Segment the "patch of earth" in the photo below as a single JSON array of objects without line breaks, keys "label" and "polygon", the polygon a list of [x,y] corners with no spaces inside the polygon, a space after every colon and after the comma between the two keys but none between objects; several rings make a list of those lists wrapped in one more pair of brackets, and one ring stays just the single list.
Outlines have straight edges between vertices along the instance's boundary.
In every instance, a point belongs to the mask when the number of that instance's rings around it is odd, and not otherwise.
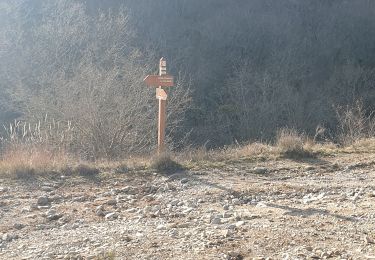
[{"label": "patch of earth", "polygon": [[374,154],[348,154],[301,161],[284,160],[254,163],[234,163],[221,169],[188,171],[166,176],[150,172],[135,174],[114,174],[100,180],[91,181],[66,177],[60,179],[35,181],[31,183],[0,180],[0,259],[196,259],[375,259],[375,212],[373,208],[375,201]]}]

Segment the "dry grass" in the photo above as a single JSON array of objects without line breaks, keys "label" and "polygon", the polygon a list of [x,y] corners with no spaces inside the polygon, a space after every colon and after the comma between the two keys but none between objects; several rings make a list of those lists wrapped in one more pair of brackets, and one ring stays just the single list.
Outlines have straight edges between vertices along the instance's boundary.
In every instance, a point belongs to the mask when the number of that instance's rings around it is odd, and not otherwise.
[{"label": "dry grass", "polygon": [[2,156],[0,162],[0,176],[6,176],[14,178],[26,178],[31,177],[37,175],[41,175],[54,173],[58,172],[69,164],[70,159],[65,153],[61,152],[53,152],[48,149],[40,147],[31,147],[29,146],[25,147],[19,146],[16,148],[8,149]]},{"label": "dry grass", "polygon": [[150,165],[151,169],[153,169],[160,173],[167,174],[171,174],[180,171],[184,170],[184,167],[179,163],[173,159],[171,155],[167,154],[165,154],[158,156],[154,157]]},{"label": "dry grass", "polygon": [[318,144],[307,138],[291,130],[285,130],[279,133],[276,145],[267,144],[258,142],[241,145],[229,146],[221,149],[211,150],[207,150],[203,148],[188,150],[175,155],[178,161],[181,162],[189,168],[206,167],[221,168],[227,164],[234,162],[249,161],[256,161],[275,160],[281,157],[286,158],[294,158],[294,159],[314,156],[316,154],[330,154],[337,146],[330,144]]},{"label": "dry grass", "polygon": [[281,156],[289,158],[297,158],[312,157],[314,154],[311,149],[309,151],[307,148],[312,145],[304,145],[308,144],[308,140],[305,135],[298,133],[295,129],[285,128],[279,131],[277,135],[276,146],[279,151]]},{"label": "dry grass", "polygon": [[337,138],[340,144],[347,147],[353,145],[355,146],[357,142],[361,142],[361,140],[370,138],[375,136],[375,121],[374,112],[367,111],[364,106],[363,102],[361,100],[357,100],[354,104],[343,107],[336,107],[336,115],[338,122],[338,129]]},{"label": "dry grass", "polygon": [[0,177],[5,177],[17,179],[25,179],[38,176],[49,177],[55,175],[66,175],[89,176],[93,176],[99,174],[100,172],[99,168],[93,163],[82,162],[79,160],[75,159],[67,153],[56,151],[45,146],[18,145],[6,150],[2,155],[0,159]]},{"label": "dry grass", "polygon": [[116,173],[126,173],[130,171],[142,170],[148,167],[149,167],[150,163],[153,159],[149,156],[132,156],[125,159],[117,160],[103,160],[97,161],[96,160],[95,165],[103,171],[113,171]]},{"label": "dry grass", "polygon": [[308,151],[313,154],[326,155],[331,155],[339,152],[340,150],[338,147],[338,145],[331,142],[319,143],[317,143],[310,139],[307,139],[307,141],[305,141],[304,148],[307,152]]},{"label": "dry grass", "polygon": [[285,128],[280,130],[277,135],[276,145],[280,152],[285,153],[293,152],[298,153],[303,151],[304,149],[304,136],[299,134],[296,130],[292,129]]},{"label": "dry grass", "polygon": [[375,138],[361,139],[350,146],[344,147],[340,147],[331,143],[317,143],[294,130],[288,129],[284,129],[280,131],[275,145],[260,143],[254,143],[242,145],[230,146],[221,149],[209,150],[203,148],[197,149],[192,149],[173,155],[169,154],[153,157],[148,156],[131,157],[125,160],[115,161],[84,162],[76,159],[63,152],[57,152],[45,146],[18,145],[14,146],[3,153],[0,159],[0,177],[19,178],[23,179],[38,176],[48,176],[57,174],[75,176],[96,176],[101,172],[106,173],[125,174],[131,172],[135,173],[153,170],[165,174],[169,174],[186,169],[217,168],[224,168],[229,164],[240,162],[272,160],[276,160],[279,158],[285,158],[300,159],[319,155],[323,156],[336,154],[342,152],[348,153],[365,152],[375,152]]},{"label": "dry grass", "polygon": [[240,159],[251,158],[259,158],[272,156],[276,154],[275,148],[267,144],[259,143],[253,143],[244,145],[228,146],[224,148],[212,150],[208,150],[204,148],[190,149],[182,152],[176,155],[176,157],[179,161],[191,163],[203,162],[214,161],[227,161]]},{"label": "dry grass", "polygon": [[254,143],[253,143],[233,148],[228,151],[231,155],[231,157],[235,159],[248,158],[270,158],[274,157],[277,153],[277,150],[272,146],[267,144],[256,142]]},{"label": "dry grass", "polygon": [[375,138],[361,138],[361,139],[354,141],[352,144],[342,148],[341,150],[345,151],[343,152],[356,153],[370,153],[375,152]]},{"label": "dry grass", "polygon": [[73,174],[76,174],[82,176],[94,176],[99,174],[100,172],[100,170],[96,167],[92,165],[86,164],[79,164],[73,168]]}]

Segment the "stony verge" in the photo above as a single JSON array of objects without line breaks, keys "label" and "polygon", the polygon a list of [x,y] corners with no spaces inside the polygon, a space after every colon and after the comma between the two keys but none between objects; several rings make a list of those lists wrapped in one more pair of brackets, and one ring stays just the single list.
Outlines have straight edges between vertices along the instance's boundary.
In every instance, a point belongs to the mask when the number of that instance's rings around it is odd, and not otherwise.
[{"label": "stony verge", "polygon": [[67,177],[21,181],[0,180],[0,259],[241,259],[375,259],[375,185],[375,155],[349,155],[301,161],[286,160],[252,163],[232,163],[219,168],[188,171],[168,176],[150,172],[129,173],[123,174],[110,173],[98,178],[87,178]]}]

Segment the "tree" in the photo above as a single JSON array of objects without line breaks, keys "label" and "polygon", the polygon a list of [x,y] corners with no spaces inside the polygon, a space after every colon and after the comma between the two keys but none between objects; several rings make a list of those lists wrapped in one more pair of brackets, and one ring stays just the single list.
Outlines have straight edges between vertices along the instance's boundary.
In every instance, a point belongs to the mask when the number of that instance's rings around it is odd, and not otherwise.
[{"label": "tree", "polygon": [[[69,145],[72,150],[88,158],[96,159],[102,157],[111,158],[148,151],[154,147],[156,116],[154,102],[154,93],[142,83],[142,79],[152,68],[144,64],[152,64],[150,59],[138,50],[134,41],[134,35],[125,8],[115,12],[107,11],[91,17],[87,14],[83,5],[72,1],[50,1],[28,9],[34,14],[29,18],[23,14],[25,9],[21,8],[15,12],[18,16],[16,28],[20,36],[13,44],[11,51],[17,56],[5,65],[16,69],[8,80],[12,86],[12,93],[22,105],[23,112],[28,120],[39,120],[46,115],[62,122],[73,122],[75,136]],[[176,129],[189,102],[188,87],[179,77],[170,103],[173,113],[170,122],[170,129]]]}]

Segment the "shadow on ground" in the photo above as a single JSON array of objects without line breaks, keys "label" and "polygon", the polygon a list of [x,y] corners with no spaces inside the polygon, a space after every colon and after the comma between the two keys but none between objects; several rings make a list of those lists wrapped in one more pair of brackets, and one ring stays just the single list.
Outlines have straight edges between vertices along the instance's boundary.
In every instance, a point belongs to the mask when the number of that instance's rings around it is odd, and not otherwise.
[{"label": "shadow on ground", "polygon": [[330,216],[341,220],[353,222],[357,222],[356,218],[350,217],[349,217],[337,214],[331,214],[329,210],[321,209],[310,208],[306,209],[301,209],[287,206],[283,205],[279,205],[270,203],[265,204],[269,207],[280,209],[287,211],[283,214],[287,215],[292,216],[301,216],[306,217],[316,215],[321,215]]},{"label": "shadow on ground", "polygon": [[[332,213],[328,210],[324,209],[319,209],[313,208],[303,209],[271,203],[266,203],[267,207],[275,208],[285,210],[285,215],[300,217],[306,217],[316,215],[321,215],[333,217],[341,220],[353,222],[357,222],[358,220],[356,218]],[[231,188],[211,182],[211,181],[200,178],[199,177],[190,175],[185,172],[182,173],[176,174],[171,176],[171,179],[176,180],[181,180],[185,178],[189,179],[190,181],[199,183],[200,185],[204,185],[209,187],[218,189],[229,193],[235,197],[240,198],[247,193],[237,191]]]}]

